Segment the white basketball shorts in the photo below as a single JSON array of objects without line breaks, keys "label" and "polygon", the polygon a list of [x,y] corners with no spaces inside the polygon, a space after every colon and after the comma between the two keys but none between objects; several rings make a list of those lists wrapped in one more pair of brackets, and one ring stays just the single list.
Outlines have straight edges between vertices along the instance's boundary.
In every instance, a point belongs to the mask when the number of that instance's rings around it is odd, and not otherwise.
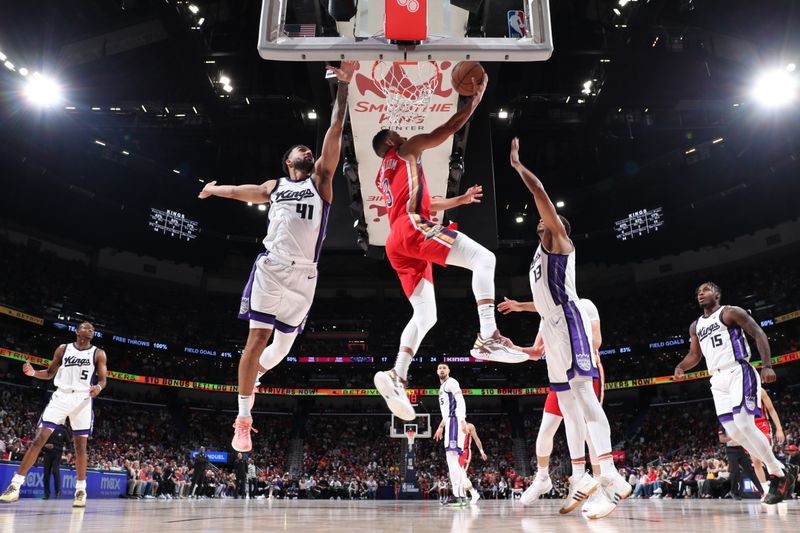
[{"label": "white basketball shorts", "polygon": [[451,416],[445,423],[443,443],[446,451],[452,451],[456,452],[460,455],[464,454],[463,446],[466,438],[466,434],[461,429],[459,422],[455,416]]},{"label": "white basketball shorts", "polygon": [[92,399],[87,392],[67,392],[59,389],[53,393],[49,402],[41,416],[38,426],[53,429],[63,426],[68,417],[75,436],[90,436],[93,428],[93,420]]},{"label": "white basketball shorts", "polygon": [[731,420],[733,415],[743,411],[759,417],[761,413],[761,382],[759,372],[747,361],[740,361],[727,368],[717,371],[710,379],[711,389],[717,415],[721,421]]},{"label": "white basketball shorts", "polygon": [[592,379],[600,376],[591,354],[592,350],[592,335],[591,324],[587,314],[578,302],[568,301],[543,319],[542,333],[545,347],[545,360],[547,364],[548,376],[552,390],[569,390],[569,381],[575,378],[583,378]]}]

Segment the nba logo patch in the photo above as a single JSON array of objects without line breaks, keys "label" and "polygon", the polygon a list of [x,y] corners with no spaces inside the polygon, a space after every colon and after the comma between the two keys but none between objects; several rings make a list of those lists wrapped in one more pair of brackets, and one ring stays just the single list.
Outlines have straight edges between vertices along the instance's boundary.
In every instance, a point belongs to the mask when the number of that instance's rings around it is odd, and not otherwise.
[{"label": "nba logo patch", "polygon": [[591,358],[589,354],[581,353],[576,354],[576,362],[579,368],[584,371],[589,371],[591,368]]},{"label": "nba logo patch", "polygon": [[508,38],[521,38],[526,35],[525,24],[525,16],[524,11],[520,10],[507,10],[508,28]]}]

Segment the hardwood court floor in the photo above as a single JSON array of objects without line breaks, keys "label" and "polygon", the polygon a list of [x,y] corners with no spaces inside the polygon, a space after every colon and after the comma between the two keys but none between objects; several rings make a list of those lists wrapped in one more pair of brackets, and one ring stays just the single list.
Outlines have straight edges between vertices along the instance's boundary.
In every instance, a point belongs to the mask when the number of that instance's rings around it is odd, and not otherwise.
[{"label": "hardwood court floor", "polygon": [[545,499],[529,509],[510,501],[480,501],[477,506],[461,509],[442,508],[435,500],[422,502],[299,500],[286,501],[274,500],[228,500],[170,501],[88,500],[86,510],[71,508],[71,500],[49,501],[26,499],[0,506],[0,533],[27,532],[76,533],[80,532],[157,533],[220,531],[245,532],[296,531],[301,533],[340,531],[351,533],[369,532],[416,533],[522,532],[527,533],[560,532],[622,533],[664,531],[687,533],[698,531],[745,531],[784,532],[795,531],[800,517],[800,501],[792,501],[773,506],[766,506],[752,500],[739,502],[715,500],[627,500],[608,518],[595,521],[584,520],[577,512],[563,517],[558,514],[559,502]]}]

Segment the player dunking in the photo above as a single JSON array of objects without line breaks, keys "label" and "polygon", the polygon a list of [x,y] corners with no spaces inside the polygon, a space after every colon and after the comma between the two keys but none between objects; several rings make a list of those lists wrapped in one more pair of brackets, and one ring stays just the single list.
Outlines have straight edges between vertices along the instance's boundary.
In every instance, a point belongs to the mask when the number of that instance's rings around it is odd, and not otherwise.
[{"label": "player dunking", "polygon": [[467,478],[466,473],[459,461],[465,451],[463,447],[467,437],[468,431],[466,420],[466,405],[459,382],[450,376],[450,370],[448,364],[440,364],[437,368],[437,374],[440,380],[439,401],[442,421],[434,436],[434,440],[443,440],[450,481],[452,488],[452,497],[443,504],[460,507],[467,505],[466,490]]},{"label": "player dunking", "polygon": [[[549,475],[549,464],[553,446],[554,437],[563,419],[563,415],[559,407],[557,393],[551,389],[546,398],[542,418],[536,440],[537,472],[533,482],[522,495],[520,500],[523,505],[531,505],[542,495],[552,490],[552,482]],[[583,298],[578,302],[586,312],[591,324],[592,344],[592,364],[598,369],[598,377],[593,379],[594,390],[601,404],[603,400],[605,377],[599,354],[602,338],[600,319],[597,308],[591,300]],[[497,308],[505,314],[520,311],[536,312],[535,302],[519,302],[506,298]],[[530,355],[531,359],[538,360],[544,355],[544,342],[542,332],[543,321],[540,321],[540,329],[532,348],[520,348]],[[599,478],[600,470],[594,446],[587,430],[586,441],[590,455],[594,477]],[[563,514],[569,512],[575,507],[570,507],[572,500],[567,499],[560,510]]]},{"label": "player dunking", "polygon": [[[344,61],[339,68],[327,67],[339,80],[330,126],[325,136],[320,157],[315,162],[312,150],[302,145],[294,145],[284,155],[283,164],[287,177],[257,185],[219,186],[214,181],[205,186],[199,197],[217,196],[261,204],[270,203],[268,232],[263,242],[267,251],[258,256],[244,290],[239,313],[239,319],[249,320],[249,334],[238,368],[239,413],[234,424],[235,431],[231,446],[237,451],[246,452],[253,448],[250,433],[253,429],[250,410],[253,404],[255,383],[262,373],[274,367],[287,355],[309,312],[317,284],[317,264],[325,234],[332,197],[332,180],[339,163],[341,138],[346,110],[348,85],[357,63]],[[277,329],[271,344],[266,347],[273,331]]]},{"label": "player dunking", "polygon": [[523,362],[528,356],[506,347],[495,323],[494,292],[495,255],[464,234],[431,222],[430,211],[443,211],[460,205],[480,202],[482,187],[474,186],[461,196],[445,199],[431,199],[422,169],[421,157],[425,150],[438,146],[464,126],[480,102],[487,84],[485,75],[473,97],[446,122],[431,132],[406,139],[393,130],[381,130],[373,139],[374,152],[383,160],[376,182],[384,197],[391,229],[386,244],[387,257],[400,278],[403,289],[413,308],[413,316],[401,334],[400,345],[394,369],[375,374],[374,383],[395,415],[404,420],[414,420],[415,414],[406,394],[408,367],[425,335],[436,322],[436,304],[433,283],[432,264],[461,266],[472,271],[472,288],[477,303],[480,331],[471,352],[472,357],[503,362]]},{"label": "player dunking", "polygon": [[[782,465],[774,455],[771,444],[755,424],[755,417],[760,416],[762,407],[761,382],[768,383],[774,382],[776,377],[771,364],[771,353],[767,336],[758,324],[741,307],[720,305],[721,290],[715,283],[705,282],[696,289],[696,298],[704,313],[689,327],[690,339],[689,354],[675,367],[675,379],[683,379],[684,373],[697,365],[704,356],[711,377],[710,382],[717,415],[727,434],[745,448],[753,458],[762,462],[769,472],[769,490],[763,502],[767,504],[777,504],[791,495],[796,479],[795,469],[789,465]],[[745,333],[754,338],[762,363],[761,376],[750,363],[750,350]]]},{"label": "player dunking", "polygon": [[[592,340],[588,314],[579,303],[575,282],[575,248],[569,237],[570,227],[565,218],[559,216],[540,180],[519,161],[519,141],[515,138],[511,143],[510,162],[532,194],[541,219],[536,231],[540,242],[529,271],[534,302],[543,322],[542,331],[551,390],[555,390],[564,420],[572,467],[567,508],[561,508],[568,512],[594,493],[582,510],[588,519],[602,518],[613,512],[620,500],[629,496],[632,491],[631,487],[617,471],[613,462],[609,423],[595,392],[592,381],[599,373],[592,363]],[[599,482],[585,472],[585,434],[587,430],[596,449],[601,476]]]},{"label": "player dunking", "polygon": [[25,375],[44,380],[54,379],[57,388],[40,418],[36,435],[20,464],[10,484],[0,497],[0,502],[7,503],[17,501],[28,470],[33,466],[53,430],[62,426],[68,417],[73,431],[73,437],[76,453],[77,477],[73,507],[85,507],[87,495],[86,487],[87,441],[92,432],[93,422],[92,400],[106,387],[107,369],[106,365],[107,359],[105,351],[91,344],[94,334],[94,326],[85,321],[77,327],[75,343],[60,345],[55,351],[52,361],[46,370],[34,370],[30,363],[25,363],[22,368]]}]

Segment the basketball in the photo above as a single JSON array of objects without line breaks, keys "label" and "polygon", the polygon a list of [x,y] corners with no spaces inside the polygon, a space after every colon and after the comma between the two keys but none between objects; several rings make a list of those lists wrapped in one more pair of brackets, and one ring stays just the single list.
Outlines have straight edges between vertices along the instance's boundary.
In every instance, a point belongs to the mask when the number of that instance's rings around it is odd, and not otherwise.
[{"label": "basketball", "polygon": [[459,95],[466,96],[473,96],[475,92],[472,80],[474,79],[476,83],[480,83],[484,76],[485,72],[483,68],[479,62],[471,61],[461,61],[453,69],[451,76],[453,87]]}]

